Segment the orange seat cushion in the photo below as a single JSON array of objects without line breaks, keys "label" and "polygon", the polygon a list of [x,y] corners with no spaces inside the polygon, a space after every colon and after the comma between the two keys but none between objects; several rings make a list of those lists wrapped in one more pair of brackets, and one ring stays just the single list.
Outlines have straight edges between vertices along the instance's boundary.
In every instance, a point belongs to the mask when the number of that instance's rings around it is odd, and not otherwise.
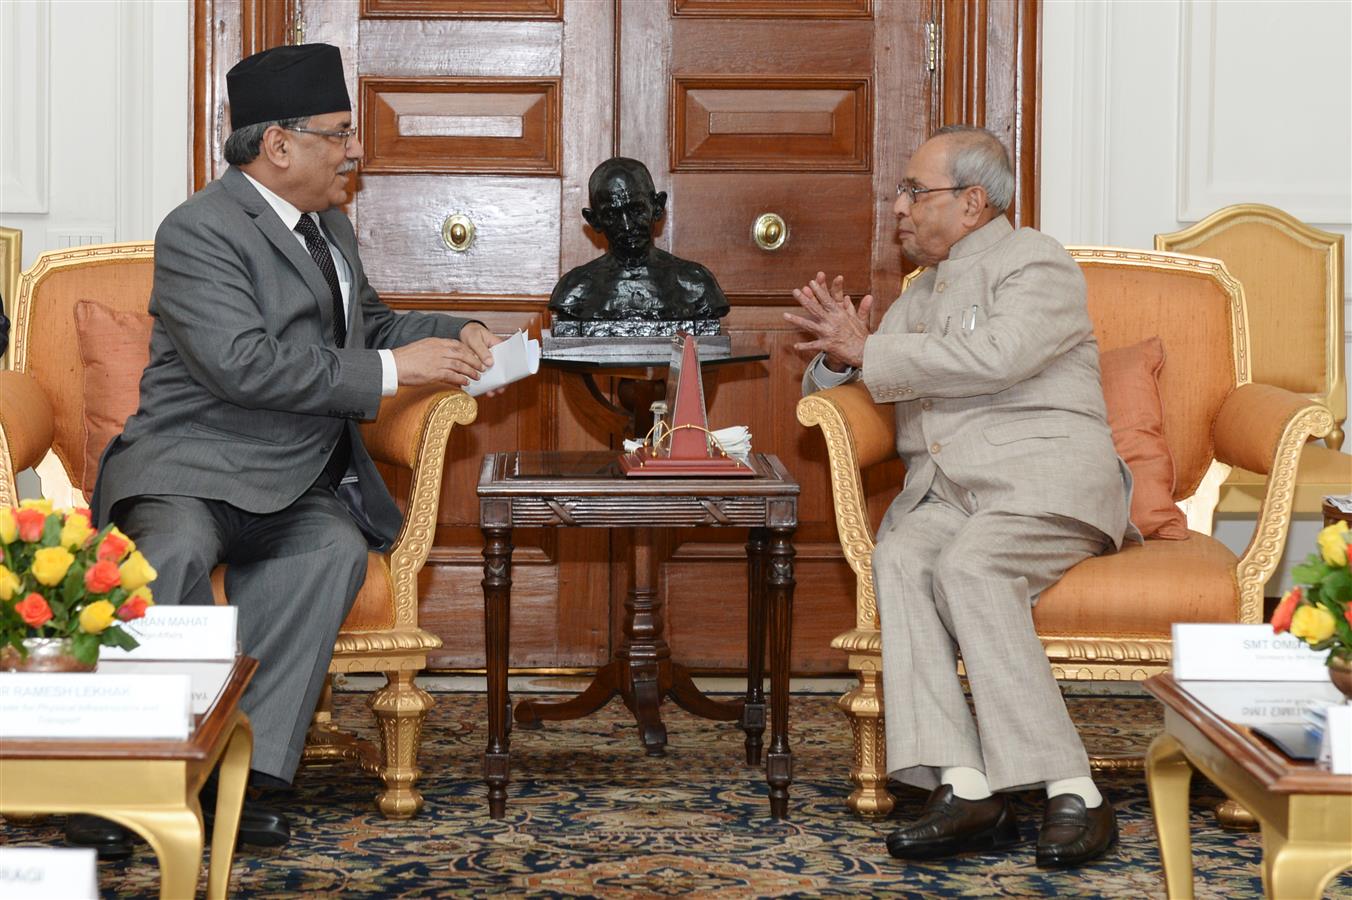
[{"label": "orange seat cushion", "polygon": [[1174,622],[1236,622],[1238,613],[1237,557],[1219,540],[1191,531],[1185,540],[1125,544],[1122,550],[1088,559],[1076,565],[1055,585],[1044,592],[1032,611],[1036,631],[1042,636],[1169,637]]},{"label": "orange seat cushion", "polygon": [[77,303],[74,310],[78,348],[83,370],[83,392],[84,462],[81,488],[87,496],[93,493],[101,454],[111,439],[122,432],[126,419],[136,411],[139,400],[139,381],[148,361],[153,318],[148,315],[117,311],[92,300],[82,300]]},{"label": "orange seat cushion", "polygon": [[1164,436],[1164,418],[1158,379],[1165,362],[1164,346],[1159,337],[1153,337],[1132,345],[1104,352],[1099,356],[1107,416],[1116,450],[1131,471],[1133,482],[1130,519],[1146,538],[1185,540],[1188,536],[1185,516],[1174,502],[1175,476],[1174,460]]},{"label": "orange seat cushion", "polygon": [[[381,554],[369,552],[366,578],[351,609],[341,627],[340,632],[367,632],[388,630],[394,626],[393,595],[392,577]],[[225,566],[218,566],[212,573],[212,585],[215,602],[219,605],[224,605],[228,602],[224,587]]]}]

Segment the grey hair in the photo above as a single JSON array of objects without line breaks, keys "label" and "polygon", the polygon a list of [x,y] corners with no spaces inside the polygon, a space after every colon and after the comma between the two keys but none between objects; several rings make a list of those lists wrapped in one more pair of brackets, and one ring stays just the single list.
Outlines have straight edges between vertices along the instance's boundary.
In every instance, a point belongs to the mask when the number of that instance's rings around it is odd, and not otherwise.
[{"label": "grey hair", "polygon": [[262,137],[269,127],[276,126],[283,128],[303,127],[308,121],[308,116],[256,123],[232,131],[224,143],[223,154],[227,163],[236,166],[244,165],[253,162],[260,154]]},{"label": "grey hair", "polygon": [[997,136],[987,129],[966,125],[950,125],[938,130],[932,137],[951,136],[954,146],[949,163],[950,175],[955,185],[980,186],[986,191],[989,204],[998,211],[1005,211],[1012,202],[1015,180],[1007,152]]}]

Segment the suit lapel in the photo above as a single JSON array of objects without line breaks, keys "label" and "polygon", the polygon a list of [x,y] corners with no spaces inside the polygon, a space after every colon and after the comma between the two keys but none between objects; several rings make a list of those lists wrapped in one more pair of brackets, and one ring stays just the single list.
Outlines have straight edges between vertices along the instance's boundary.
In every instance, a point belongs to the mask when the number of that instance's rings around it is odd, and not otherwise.
[{"label": "suit lapel", "polygon": [[323,325],[323,333],[327,336],[332,334],[332,302],[330,289],[318,267],[293,232],[289,231],[273,209],[241,172],[231,166],[221,178],[223,185],[253,219],[256,226],[303,279],[310,290]]}]

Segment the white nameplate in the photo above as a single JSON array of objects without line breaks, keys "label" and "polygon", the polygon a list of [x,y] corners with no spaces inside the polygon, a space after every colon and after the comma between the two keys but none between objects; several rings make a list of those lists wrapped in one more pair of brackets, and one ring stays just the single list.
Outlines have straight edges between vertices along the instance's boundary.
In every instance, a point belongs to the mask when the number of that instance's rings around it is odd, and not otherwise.
[{"label": "white nameplate", "polygon": [[0,847],[0,895],[8,900],[98,900],[96,851],[90,848],[10,847]]},{"label": "white nameplate", "polygon": [[1227,721],[1250,726],[1277,724],[1305,724],[1305,710],[1324,707],[1342,701],[1342,694],[1326,678],[1320,682],[1295,682],[1283,681],[1261,682],[1215,681],[1181,681],[1182,688],[1216,714]]},{"label": "white nameplate", "polygon": [[144,617],[127,623],[123,627],[140,642],[138,647],[130,651],[106,646],[100,648],[100,659],[119,660],[129,659],[150,660],[186,659],[195,660],[233,660],[236,654],[237,608],[230,606],[192,606],[159,605],[148,608]]},{"label": "white nameplate", "polygon": [[213,706],[227,681],[234,665],[233,661],[203,660],[205,661],[113,659],[99,661],[98,673],[124,675],[177,673],[189,675],[192,695],[191,710],[193,715],[204,714]]},{"label": "white nameplate", "polygon": [[191,678],[186,674],[125,675],[90,673],[60,673],[54,674],[0,673],[0,716],[5,738],[187,739],[191,724]]},{"label": "white nameplate", "polygon": [[1315,652],[1299,639],[1287,634],[1275,634],[1269,624],[1207,624],[1181,623],[1172,625],[1173,651],[1173,675],[1178,680],[1293,681],[1327,681],[1328,675],[1325,663],[1327,652]]},{"label": "white nameplate", "polygon": [[1320,763],[1328,767],[1333,774],[1352,775],[1352,707],[1344,703],[1328,708],[1326,712],[1326,723],[1321,746]]}]

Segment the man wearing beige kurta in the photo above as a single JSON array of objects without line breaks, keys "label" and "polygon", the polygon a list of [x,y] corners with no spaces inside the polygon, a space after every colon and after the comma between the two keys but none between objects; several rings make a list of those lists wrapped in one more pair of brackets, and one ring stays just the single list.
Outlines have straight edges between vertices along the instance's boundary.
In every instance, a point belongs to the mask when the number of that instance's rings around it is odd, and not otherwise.
[{"label": "man wearing beige kurta", "polygon": [[[1103,854],[1116,838],[1115,815],[1092,782],[1087,758],[1032,626],[1031,605],[1073,565],[1138,536],[1128,522],[1130,478],[1114,450],[1106,416],[1083,276],[1058,242],[1032,229],[1013,230],[1004,215],[1014,182],[1004,148],[990,132],[959,126],[939,132],[911,157],[895,204],[900,242],[908,258],[927,269],[869,332],[870,296],[854,308],[839,277],[828,286],[824,273],[793,294],[808,315],[786,317],[816,337],[797,346],[820,352],[803,379],[805,392],[859,378],[877,402],[895,404],[898,451],[907,468],[905,486],[884,517],[873,559],[881,622],[888,765],[894,779],[933,791],[919,820],[888,835],[888,850],[899,858],[924,859],[1015,845],[1019,832],[1006,791],[1045,784],[1049,799],[1035,855],[1039,866],[1076,865]],[[955,668],[961,652],[977,714],[974,721]]]}]

